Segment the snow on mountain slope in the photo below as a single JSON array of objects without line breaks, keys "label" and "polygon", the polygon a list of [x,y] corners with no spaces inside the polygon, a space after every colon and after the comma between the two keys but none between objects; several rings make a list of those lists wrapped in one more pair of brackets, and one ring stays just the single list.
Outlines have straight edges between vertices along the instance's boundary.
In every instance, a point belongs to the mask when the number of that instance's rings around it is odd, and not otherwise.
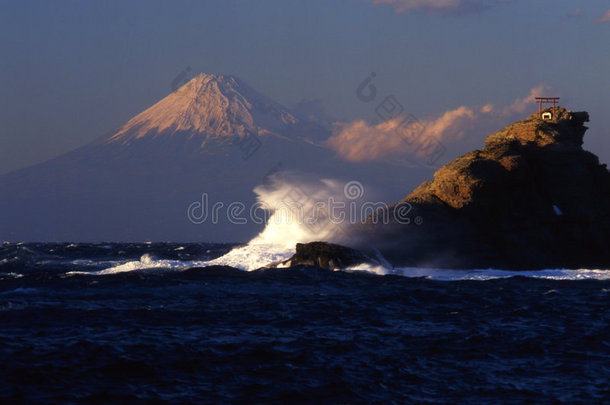
[{"label": "snow on mountain slope", "polygon": [[120,127],[116,133],[106,139],[106,143],[118,143],[127,144],[136,139],[149,136],[172,135],[188,130],[191,137],[201,137],[202,142],[214,137],[229,137],[238,136],[243,137],[249,134],[280,134],[299,122],[287,109],[253,89],[236,77],[219,75],[209,75],[202,73],[192,79],[182,87],[136,116]]}]

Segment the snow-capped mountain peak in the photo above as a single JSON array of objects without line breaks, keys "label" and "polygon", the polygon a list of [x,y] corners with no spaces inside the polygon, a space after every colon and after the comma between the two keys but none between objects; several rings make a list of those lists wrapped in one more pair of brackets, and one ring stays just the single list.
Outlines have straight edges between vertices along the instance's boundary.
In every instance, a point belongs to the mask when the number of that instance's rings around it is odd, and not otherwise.
[{"label": "snow-capped mountain peak", "polygon": [[234,76],[206,74],[201,73],[167,96],[123,125],[113,134],[106,139],[107,143],[127,143],[145,137],[169,136],[179,133],[188,133],[190,137],[203,136],[202,141],[218,137],[243,136],[254,133],[258,135],[271,134],[280,134],[287,128],[298,123],[297,119],[284,107],[258,92]]}]

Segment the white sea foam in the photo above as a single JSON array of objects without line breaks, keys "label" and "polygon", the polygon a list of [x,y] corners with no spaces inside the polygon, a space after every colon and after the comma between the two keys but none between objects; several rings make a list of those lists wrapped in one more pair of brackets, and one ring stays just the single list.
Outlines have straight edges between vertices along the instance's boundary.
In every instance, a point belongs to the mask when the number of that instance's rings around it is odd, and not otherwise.
[{"label": "white sea foam", "polygon": [[[270,264],[286,260],[295,253],[295,248],[297,241],[303,243],[318,240],[332,240],[333,230],[337,230],[335,224],[317,222],[315,226],[309,225],[299,215],[307,215],[307,212],[299,212],[290,209],[290,203],[303,203],[307,210],[315,201],[326,201],[331,197],[337,201],[344,199],[344,185],[338,181],[327,179],[319,181],[306,181],[286,176],[281,181],[275,180],[272,187],[256,187],[254,191],[257,195],[258,202],[271,213],[264,230],[246,245],[237,247],[220,257],[210,261],[183,261],[157,260],[145,254],[139,261],[132,261],[108,268],[92,274],[112,274],[131,271],[150,269],[166,269],[181,270],[192,267],[219,265],[225,265],[248,271],[256,270]],[[319,229],[324,229],[324,234],[320,236]]]},{"label": "white sea foam", "polygon": [[[610,270],[594,269],[555,269],[520,271],[491,269],[478,269],[472,270],[433,268],[403,267],[393,268],[379,264],[362,264],[345,269],[349,272],[366,272],[381,275],[394,275],[412,278],[425,278],[433,280],[448,281],[476,280],[481,281],[514,277],[526,277],[556,280],[610,280]],[[224,265],[247,271],[257,270],[270,264],[288,260],[294,253],[294,249],[274,245],[256,244],[252,243],[244,246],[237,247],[226,254],[216,259],[208,261],[189,261],[156,259],[149,254],[143,255],[139,261],[132,261],[119,264],[100,271],[90,272],[71,272],[67,274],[80,274],[103,275],[145,270],[159,270],[180,271],[195,267],[205,267],[217,265]]]},{"label": "white sea foam", "polygon": [[485,269],[464,270],[458,269],[420,268],[413,267],[391,268],[366,264],[349,267],[347,271],[364,271],[381,275],[396,275],[413,278],[424,278],[443,281],[478,280],[482,281],[496,279],[515,277],[526,277],[557,280],[610,280],[610,270],[592,269],[554,269],[517,271],[511,270]]},{"label": "white sea foam", "polygon": [[[284,209],[288,195],[295,198],[304,196],[312,200],[326,200],[331,197],[339,201],[345,196],[342,183],[332,180],[324,180],[316,182],[289,181],[285,179],[271,187],[258,187],[254,189],[260,203],[272,212],[264,230],[246,245],[236,247],[221,257],[208,261],[159,260],[148,254],[143,255],[140,260],[122,263],[94,273],[86,273],[100,275],[154,269],[183,270],[194,267],[204,267],[216,265],[225,265],[247,271],[251,271],[262,268],[270,264],[288,260],[295,252],[296,242],[304,243],[319,240],[333,241],[333,232],[329,233],[329,227],[321,226],[325,231],[323,235],[294,216],[294,212]],[[354,272],[362,271],[382,275],[396,275],[413,278],[423,278],[446,281],[475,280],[481,281],[521,276],[526,277],[559,280],[610,280],[610,270],[582,269],[578,270],[556,269],[525,271],[513,271],[493,269],[468,270],[406,267],[393,268],[378,254],[379,264],[364,264],[348,268],[347,271]]]},{"label": "white sea foam", "polygon": [[250,244],[236,248],[224,255],[214,260],[207,262],[206,265],[222,265],[231,266],[242,270],[251,271],[264,267],[272,263],[275,263],[289,259],[294,253],[294,246],[290,248],[274,245],[250,243]]},{"label": "white sea foam", "polygon": [[114,265],[110,267],[99,271],[91,272],[74,271],[66,274],[72,275],[77,274],[104,275],[145,270],[167,270],[180,271],[195,267],[223,266],[229,266],[246,271],[252,271],[266,266],[271,263],[286,260],[294,254],[294,249],[284,249],[273,246],[257,244],[249,244],[235,248],[226,254],[216,259],[208,261],[189,261],[156,259],[149,254],[144,254],[139,261],[131,261]]},{"label": "white sea foam", "polygon": [[202,261],[187,261],[154,259],[149,254],[144,254],[139,261],[132,261],[107,268],[103,270],[92,272],[71,272],[67,274],[81,274],[104,275],[114,274],[135,271],[159,269],[176,270],[185,270],[189,268],[206,266],[208,262]]},{"label": "white sea foam", "polygon": [[[362,264],[345,269],[349,272],[366,272],[381,275],[395,275],[410,278],[423,278],[441,281],[462,281],[466,280],[479,281],[516,277],[525,277],[555,280],[610,280],[610,270],[592,269],[555,269],[520,271],[489,269],[466,270],[456,269],[426,268],[407,267],[403,268],[390,268],[380,265]],[[157,270],[180,271],[195,267],[206,267],[216,265],[226,265],[246,271],[252,271],[262,268],[271,263],[287,260],[295,252],[290,249],[280,249],[265,245],[245,245],[234,249],[225,255],[210,261],[185,261],[152,259],[149,255],[141,260],[128,262],[95,272],[71,272],[67,274],[82,274],[105,275],[144,270]]]},{"label": "white sea foam", "polygon": [[23,278],[23,274],[18,273],[14,272],[10,272],[8,273],[0,273],[0,277],[21,278],[22,276]]},{"label": "white sea foam", "polygon": [[[295,253],[296,244],[322,240],[337,242],[343,235],[341,225],[332,222],[330,218],[314,210],[316,203],[329,201],[346,202],[347,198],[344,183],[330,179],[325,179],[313,181],[299,178],[293,173],[284,173],[281,180],[275,178],[271,187],[259,186],[254,189],[259,203],[272,213],[264,230],[246,245],[234,249],[223,256],[209,262],[208,265],[226,265],[249,271],[255,270],[271,264],[287,260]],[[307,219],[315,219],[315,224],[310,223]]]},{"label": "white sea foam", "polygon": [[0,261],[0,265],[4,265],[9,263],[18,261],[20,259],[16,256],[12,258],[5,258],[1,260]]}]

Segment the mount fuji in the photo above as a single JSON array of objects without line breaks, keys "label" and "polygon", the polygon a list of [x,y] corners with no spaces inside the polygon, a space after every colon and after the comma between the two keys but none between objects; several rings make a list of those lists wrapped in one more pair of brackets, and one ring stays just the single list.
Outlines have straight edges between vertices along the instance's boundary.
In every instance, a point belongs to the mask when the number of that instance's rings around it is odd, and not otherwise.
[{"label": "mount fuji", "polygon": [[290,171],[306,173],[317,178],[332,178],[361,181],[364,185],[375,185],[386,193],[375,197],[390,201],[403,197],[400,192],[410,185],[400,176],[387,175],[396,168],[386,164],[357,164],[340,161],[323,143],[330,135],[330,130],[289,110],[232,76],[201,74],[113,131],[80,148],[45,162],[0,176],[0,239],[12,241],[78,241],[87,242],[110,241],[192,241],[237,242],[249,239],[262,229],[263,225],[256,223],[235,224],[223,217],[201,223],[193,223],[186,214],[190,203],[201,200],[205,193],[208,204],[221,203],[226,207],[236,201],[250,207],[256,200],[253,189],[280,167]]}]

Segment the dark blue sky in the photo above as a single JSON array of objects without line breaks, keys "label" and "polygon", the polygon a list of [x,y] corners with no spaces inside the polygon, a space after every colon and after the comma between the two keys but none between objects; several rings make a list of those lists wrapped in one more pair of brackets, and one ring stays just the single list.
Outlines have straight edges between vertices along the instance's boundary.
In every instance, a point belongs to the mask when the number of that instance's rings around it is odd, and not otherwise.
[{"label": "dark blue sky", "polygon": [[[372,108],[355,98],[355,88],[369,72],[376,71],[379,89],[396,95],[410,112],[421,117],[434,117],[461,106],[508,105],[542,83],[553,88],[566,107],[576,110],[587,109],[592,119],[586,145],[606,161],[610,160],[610,115],[603,101],[610,98],[610,25],[603,17],[610,7],[606,0],[453,0],[454,7],[439,8],[440,0],[376,0],[331,0],[89,1],[0,1],[0,174],[39,162],[82,145],[109,131],[170,93],[172,81],[187,65],[197,72],[234,74],[288,107],[304,99],[320,99],[328,112],[338,120],[373,119]],[[427,4],[427,8],[409,6]]]}]

